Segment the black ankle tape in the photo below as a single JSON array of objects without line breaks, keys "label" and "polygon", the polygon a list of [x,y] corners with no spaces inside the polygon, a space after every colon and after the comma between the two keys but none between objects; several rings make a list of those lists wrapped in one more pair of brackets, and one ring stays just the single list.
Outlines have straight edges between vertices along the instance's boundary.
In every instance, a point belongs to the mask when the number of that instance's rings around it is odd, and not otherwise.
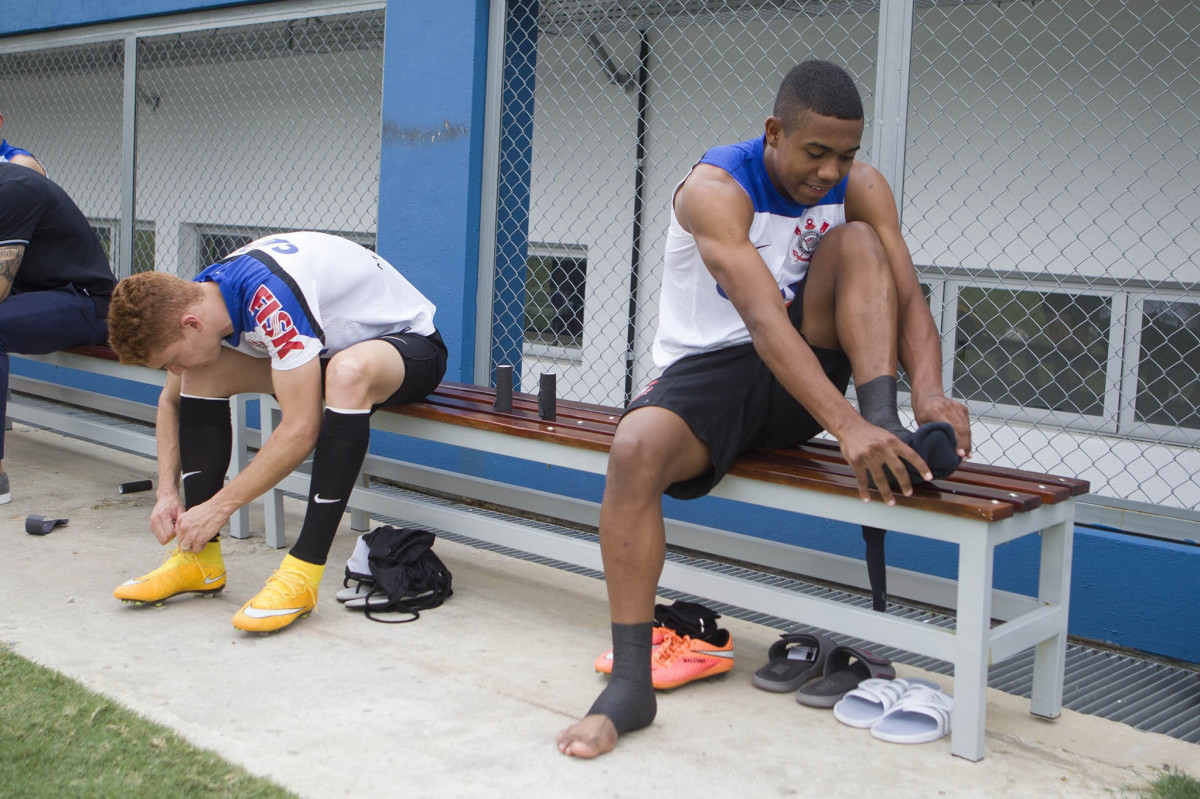
[{"label": "black ankle tape", "polygon": [[897,379],[889,375],[884,375],[873,379],[860,386],[856,386],[856,393],[860,414],[869,422],[890,432],[894,435],[898,436],[907,431],[899,421],[897,399]]},{"label": "black ankle tape", "polygon": [[651,678],[652,622],[627,625],[612,624],[613,651],[613,667],[609,684],[591,706],[588,715],[604,715],[610,719],[619,734],[649,726],[656,716],[656,699]]}]

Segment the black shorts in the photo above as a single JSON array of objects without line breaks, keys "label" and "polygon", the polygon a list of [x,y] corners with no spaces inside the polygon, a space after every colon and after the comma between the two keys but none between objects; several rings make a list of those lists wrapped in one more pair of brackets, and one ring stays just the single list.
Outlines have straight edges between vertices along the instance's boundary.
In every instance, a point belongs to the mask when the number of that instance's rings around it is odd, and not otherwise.
[{"label": "black shorts", "polygon": [[446,346],[440,334],[435,330],[430,336],[408,333],[386,334],[379,339],[390,343],[401,355],[405,365],[405,376],[402,385],[384,401],[376,405],[372,409],[409,403],[423,399],[437,388],[446,372],[448,354]]},{"label": "black shorts", "polygon": [[[385,334],[377,339],[390,343],[401,355],[405,365],[405,375],[402,385],[384,401],[372,407],[372,412],[381,407],[395,406],[421,400],[437,388],[446,372],[448,354],[446,346],[437,330],[428,336],[404,332]],[[322,359],[322,374],[328,364],[328,359]]]},{"label": "black shorts", "polygon": [[[782,386],[759,357],[751,343],[685,357],[671,365],[628,405],[625,412],[645,406],[659,406],[676,413],[688,424],[692,432],[709,448],[712,468],[703,475],[670,485],[665,493],[679,499],[696,498],[709,493],[723,477],[737,457],[746,451],[794,446],[804,442],[821,432],[823,428]],[[813,347],[814,352],[831,382],[844,394],[850,380],[851,368],[845,353]],[[790,314],[794,326],[799,329],[801,294],[795,298]]]}]

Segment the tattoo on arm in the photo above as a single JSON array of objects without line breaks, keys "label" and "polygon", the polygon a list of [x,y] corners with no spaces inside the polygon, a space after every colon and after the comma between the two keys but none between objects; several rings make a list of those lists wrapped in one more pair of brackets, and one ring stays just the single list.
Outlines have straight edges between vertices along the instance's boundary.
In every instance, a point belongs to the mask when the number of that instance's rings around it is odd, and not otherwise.
[{"label": "tattoo on arm", "polygon": [[0,301],[8,295],[24,254],[25,245],[10,245],[0,247]]}]

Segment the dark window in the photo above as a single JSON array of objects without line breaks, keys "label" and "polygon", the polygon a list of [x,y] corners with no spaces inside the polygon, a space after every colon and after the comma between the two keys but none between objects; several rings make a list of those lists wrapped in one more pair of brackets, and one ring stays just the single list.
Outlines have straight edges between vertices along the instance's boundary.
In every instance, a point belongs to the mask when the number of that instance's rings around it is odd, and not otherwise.
[{"label": "dark window", "polygon": [[587,261],[585,256],[532,254],[527,261],[525,321],[525,337],[527,342],[574,349],[581,348],[584,317],[584,297]]},{"label": "dark window", "polygon": [[1138,367],[1138,391],[1136,403],[1136,418],[1140,421],[1171,426],[1200,428],[1200,306],[1194,303],[1146,300],[1143,305],[1140,357]]},{"label": "dark window", "polygon": [[995,288],[963,287],[958,296],[954,376],[954,394],[963,399],[1091,415],[1102,415],[1106,382],[1106,365],[1111,312],[1108,299],[1096,295],[1023,291]]}]

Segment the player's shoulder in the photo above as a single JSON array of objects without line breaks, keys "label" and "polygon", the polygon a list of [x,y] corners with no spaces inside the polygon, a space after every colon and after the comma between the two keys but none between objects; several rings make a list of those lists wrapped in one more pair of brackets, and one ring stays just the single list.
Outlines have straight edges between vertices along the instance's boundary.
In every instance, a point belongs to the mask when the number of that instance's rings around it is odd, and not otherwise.
[{"label": "player's shoulder", "polygon": [[852,166],[847,182],[844,200],[847,216],[853,218],[870,215],[873,209],[882,205],[889,205],[894,208],[895,200],[891,188],[883,174],[875,167],[867,163],[856,160]]},{"label": "player's shoulder", "polygon": [[732,216],[739,217],[744,215],[748,219],[753,216],[753,202],[744,188],[735,178],[722,168],[707,164],[698,164],[681,184],[675,198],[675,212],[680,221],[689,220],[694,222],[702,219],[713,220]]}]

